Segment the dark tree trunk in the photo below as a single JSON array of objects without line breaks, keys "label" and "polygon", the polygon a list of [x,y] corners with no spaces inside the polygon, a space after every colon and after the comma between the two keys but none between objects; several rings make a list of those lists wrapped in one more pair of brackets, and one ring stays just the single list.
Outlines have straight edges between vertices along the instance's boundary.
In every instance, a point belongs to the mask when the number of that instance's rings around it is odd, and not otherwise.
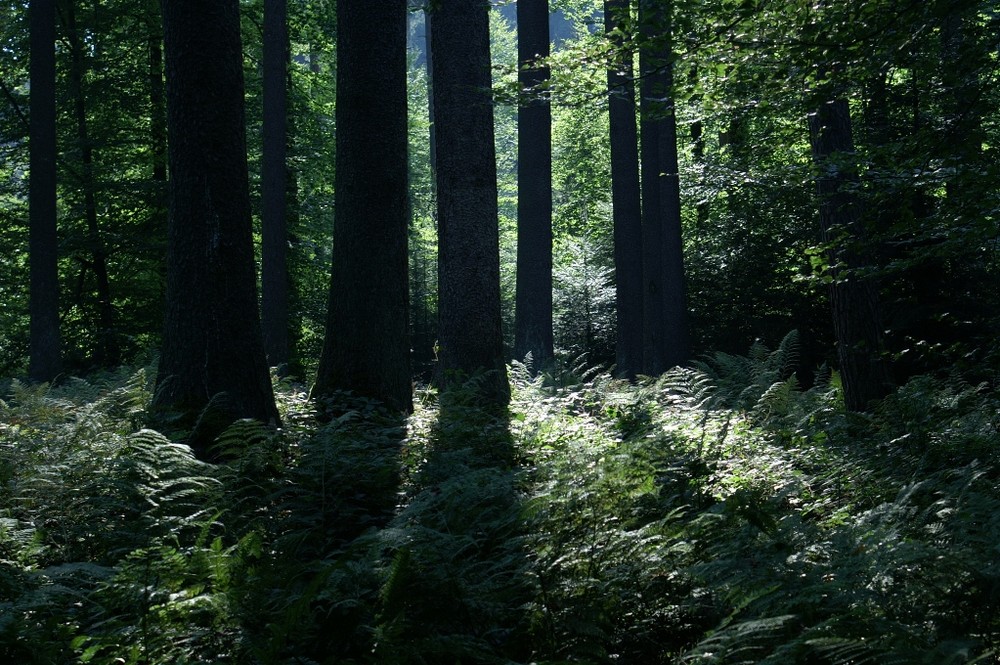
[{"label": "dark tree trunk", "polygon": [[412,411],[408,306],[408,195],[406,61],[406,0],[382,0],[376,4],[364,0],[337,0],[337,136],[333,264],[326,338],[313,395],[323,395],[335,390],[351,390],[357,394],[382,401],[393,410]]},{"label": "dark tree trunk", "polygon": [[[616,362],[618,375],[632,380],[642,371],[643,347],[643,328],[642,227],[638,147],[632,53],[621,51],[621,57],[608,72],[610,137],[617,327]],[[605,26],[608,34],[617,28],[623,15],[629,11],[629,0],[605,0]],[[615,40],[618,47],[623,47],[621,38]]]},{"label": "dark tree trunk", "polygon": [[289,284],[287,262],[288,233],[287,178],[287,86],[288,42],[286,0],[264,0],[263,84],[263,147],[261,181],[262,261],[261,267],[262,325],[265,349],[269,364],[284,372],[287,368],[290,358]]},{"label": "dark tree trunk", "polygon": [[489,41],[488,4],[485,0],[442,0],[434,4],[430,16],[432,23],[434,121],[436,128],[436,149],[439,243],[439,379],[445,387],[461,377],[488,372],[481,386],[484,398],[505,405],[509,398],[501,325],[498,213]]},{"label": "dark tree trunk", "polygon": [[52,381],[61,371],[61,341],[59,323],[58,243],[56,224],[56,172],[55,33],[56,13],[54,0],[30,0],[30,98],[29,147],[30,172],[29,191],[30,317],[30,344],[29,377],[34,381]]},{"label": "dark tree trunk", "polygon": [[823,243],[831,248],[829,254],[832,281],[829,290],[838,357],[847,408],[854,411],[864,410],[874,400],[885,396],[890,386],[889,372],[882,353],[881,325],[877,290],[864,271],[870,268],[867,241],[861,222],[860,202],[856,193],[858,175],[846,161],[852,159],[854,150],[849,106],[845,99],[838,99],[824,104],[808,118],[813,159],[818,169],[817,190],[820,201],[820,217]]},{"label": "dark tree trunk", "polygon": [[170,176],[167,295],[164,335],[153,407],[182,413],[181,426],[194,427],[190,443],[202,455],[213,438],[235,419],[246,418],[277,422],[278,418],[265,357],[258,315],[246,153],[243,70],[238,0],[217,0],[208,4],[195,0],[163,0],[166,69]]},{"label": "dark tree trunk", "polygon": [[643,372],[655,376],[688,360],[689,349],[683,262],[676,124],[673,102],[673,65],[671,61],[671,21],[672,3],[663,3],[656,0],[640,0],[640,25],[643,32],[643,44],[640,49],[640,69],[643,77],[640,107],[642,140],[641,152],[642,174],[642,228],[644,299],[643,311],[644,331]]},{"label": "dark tree trunk", "polygon": [[520,0],[517,4],[519,79],[523,97],[518,111],[518,159],[517,246],[514,357],[522,361],[530,352],[537,370],[551,363],[553,354],[552,249],[552,186],[551,113],[548,99],[535,89],[549,77],[548,66],[536,61],[549,57],[549,12],[547,0]]},{"label": "dark tree trunk", "polygon": [[70,86],[73,99],[78,141],[82,165],[82,178],[80,184],[83,191],[85,220],[87,229],[87,242],[91,257],[87,265],[94,273],[97,289],[99,327],[93,359],[99,367],[111,367],[120,363],[120,349],[115,324],[115,314],[107,267],[107,256],[98,222],[95,186],[93,146],[90,141],[83,83],[85,65],[83,47],[76,20],[76,0],[69,0],[65,5],[65,18],[71,53]]}]

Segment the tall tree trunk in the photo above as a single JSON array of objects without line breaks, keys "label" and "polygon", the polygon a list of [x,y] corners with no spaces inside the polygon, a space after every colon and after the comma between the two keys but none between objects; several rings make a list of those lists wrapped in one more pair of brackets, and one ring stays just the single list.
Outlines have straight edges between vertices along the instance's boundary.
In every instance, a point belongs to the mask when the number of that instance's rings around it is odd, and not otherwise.
[{"label": "tall tree trunk", "polygon": [[29,153],[30,166],[29,197],[30,321],[29,377],[34,381],[52,381],[61,371],[61,341],[59,324],[58,244],[56,222],[56,158],[55,35],[56,13],[54,0],[31,0],[29,9],[30,31],[30,90]]},{"label": "tall tree trunk", "polygon": [[333,265],[326,336],[313,395],[323,395],[335,390],[353,390],[356,394],[380,400],[396,411],[412,411],[408,306],[408,158],[406,74],[406,0],[382,0],[376,4],[364,0],[337,0],[337,93],[336,116],[337,136]]},{"label": "tall tree trunk", "polygon": [[264,0],[263,86],[263,147],[261,181],[262,191],[261,213],[262,223],[261,304],[264,345],[269,364],[285,372],[290,359],[289,320],[289,284],[287,262],[288,233],[287,178],[287,114],[288,44],[286,0]]},{"label": "tall tree trunk", "polygon": [[439,379],[445,387],[460,377],[486,372],[481,388],[484,398],[505,406],[509,399],[509,387],[504,360],[501,320],[497,191],[489,42],[488,3],[484,0],[439,0],[431,10],[437,176],[439,248]]},{"label": "tall tree trunk", "polygon": [[181,426],[194,427],[190,441],[200,455],[224,428],[237,418],[254,418],[265,422],[278,420],[258,318],[246,150],[243,69],[238,0],[163,0],[166,65],[170,182],[167,295],[164,335],[153,408],[182,412]]},{"label": "tall tree trunk", "polygon": [[519,82],[523,92],[518,114],[518,162],[517,243],[514,357],[520,360],[531,354],[536,368],[546,367],[553,357],[552,238],[552,175],[551,114],[549,102],[537,88],[549,77],[548,65],[538,61],[549,57],[549,17],[548,0],[520,0],[517,4],[517,18]]},{"label": "tall tree trunk", "polygon": [[883,357],[878,293],[869,276],[865,275],[870,251],[861,221],[860,202],[855,192],[859,176],[844,161],[851,159],[854,151],[850,113],[846,99],[841,98],[823,104],[808,117],[813,158],[819,172],[817,179],[823,244],[831,248],[828,256],[832,280],[829,290],[838,357],[847,408],[854,411],[864,410],[873,400],[886,396],[890,385],[889,371]]},{"label": "tall tree trunk", "polygon": [[90,142],[83,81],[85,66],[83,47],[76,20],[76,0],[67,0],[65,18],[71,53],[70,84],[77,130],[77,137],[82,161],[82,180],[80,184],[83,191],[85,220],[87,229],[87,242],[91,256],[88,266],[94,273],[97,288],[98,312],[100,330],[97,336],[94,360],[99,367],[111,367],[120,363],[120,349],[115,324],[115,313],[112,299],[107,266],[107,256],[98,222],[95,186],[93,146]]},{"label": "tall tree trunk", "polygon": [[424,6],[425,45],[428,97],[429,139],[429,152],[432,182],[432,188],[436,183],[437,164],[436,159],[436,130],[434,120],[433,71],[432,32],[432,23],[429,10]]},{"label": "tall tree trunk", "polygon": [[[632,380],[642,371],[643,347],[643,328],[642,227],[638,143],[632,53],[624,51],[621,37],[614,37],[614,42],[620,51],[620,57],[608,71],[610,139],[617,327],[616,361],[618,375]],[[606,32],[613,34],[629,10],[630,0],[606,0],[604,6]]]},{"label": "tall tree trunk", "polygon": [[673,99],[673,65],[671,59],[672,2],[640,0],[639,20],[643,36],[643,44],[640,49],[640,69],[643,77],[640,107],[642,140],[641,150],[642,176],[642,229],[644,297],[644,373],[657,375],[688,360],[689,348],[682,246],[680,197],[676,126]]}]

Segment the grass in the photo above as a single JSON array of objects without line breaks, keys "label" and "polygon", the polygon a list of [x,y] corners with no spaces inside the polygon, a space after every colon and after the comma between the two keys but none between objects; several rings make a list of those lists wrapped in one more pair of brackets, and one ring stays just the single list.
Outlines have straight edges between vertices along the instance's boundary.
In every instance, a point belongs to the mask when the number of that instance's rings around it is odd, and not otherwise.
[{"label": "grass", "polygon": [[[994,663],[1000,631],[1000,513],[998,442],[1000,396],[988,387],[917,377],[866,416],[843,412],[835,375],[801,391],[791,373],[794,338],[775,351],[756,347],[747,357],[724,356],[632,386],[604,375],[531,377],[523,367],[512,367],[513,400],[508,414],[483,414],[470,394],[420,391],[414,415],[404,421],[348,394],[316,406],[295,385],[278,385],[285,430],[276,432],[251,422],[236,423],[217,442],[226,464],[208,465],[142,423],[150,389],[146,372],[131,370],[51,388],[16,384],[0,407],[0,661],[15,663],[684,663]],[[317,407],[337,418],[317,418]]]}]

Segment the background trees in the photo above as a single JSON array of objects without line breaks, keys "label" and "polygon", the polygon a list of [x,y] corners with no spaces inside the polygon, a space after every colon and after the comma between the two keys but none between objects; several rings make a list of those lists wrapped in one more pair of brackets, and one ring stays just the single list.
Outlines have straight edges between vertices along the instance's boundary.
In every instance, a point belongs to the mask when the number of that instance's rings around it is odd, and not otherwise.
[{"label": "background trees", "polygon": [[[775,343],[792,327],[801,330],[803,379],[823,361],[839,367],[827,289],[852,275],[865,278],[881,300],[884,358],[893,361],[895,378],[953,367],[987,376],[996,356],[990,333],[998,305],[988,285],[996,278],[993,154],[996,62],[991,46],[996,14],[987,2],[906,4],[890,26],[880,2],[857,7],[835,2],[807,7],[718,2],[675,2],[673,8],[672,83],[691,350],[695,356],[713,350],[741,352],[757,339]],[[166,171],[159,3],[108,2],[68,4],[57,22],[56,93],[62,102],[56,115],[59,315],[66,369],[76,373],[113,363],[116,345],[123,359],[142,357],[159,346],[163,315]],[[638,325],[615,321],[614,307],[626,307],[630,261],[614,255],[639,243],[614,240],[613,215],[625,215],[627,206],[611,192],[625,177],[611,178],[612,152],[608,126],[636,116],[622,104],[622,90],[640,79],[624,57],[664,45],[662,22],[644,39],[633,2],[609,37],[595,27],[616,12],[592,0],[552,2],[550,80],[544,87],[551,103],[554,352],[561,359],[586,353],[589,363],[610,364],[616,341],[624,343]],[[334,3],[318,2],[288,6],[287,117],[287,218],[294,223],[286,237],[290,293],[287,325],[308,378],[315,369],[326,328],[331,250],[329,227],[335,197]],[[3,103],[0,109],[2,228],[0,358],[6,373],[27,372],[29,355],[28,252],[29,66],[29,14],[6,6],[2,23]],[[420,12],[411,14],[410,121],[410,261],[414,347],[423,368],[432,363],[438,318],[436,197],[431,184]],[[516,353],[516,219],[538,209],[517,194],[517,98],[516,6],[510,3],[491,11],[490,42],[495,68],[494,131],[497,165],[503,356]],[[818,232],[822,199],[816,193],[817,166],[804,118],[821,105],[822,90],[836,77],[835,97],[846,100],[853,125],[857,227],[865,248]],[[257,230],[264,214],[263,91],[263,2],[241,3],[252,219]],[[852,254],[865,257],[860,268],[845,268],[837,258]],[[655,1],[646,8],[665,12],[669,4]],[[606,79],[608,67],[622,77]]]}]

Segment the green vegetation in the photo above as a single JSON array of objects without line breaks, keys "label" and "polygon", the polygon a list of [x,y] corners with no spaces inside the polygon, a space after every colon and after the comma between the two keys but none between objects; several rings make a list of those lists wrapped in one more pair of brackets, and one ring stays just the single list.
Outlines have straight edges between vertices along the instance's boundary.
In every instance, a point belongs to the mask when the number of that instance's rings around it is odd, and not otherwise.
[{"label": "green vegetation", "polygon": [[[551,73],[529,91],[521,89],[517,2],[380,0],[381,20],[364,0],[58,1],[54,122],[33,129],[46,79],[31,72],[31,53],[53,41],[31,26],[29,11],[55,1],[0,3],[0,665],[961,665],[1000,662],[1000,4],[996,1],[550,0]],[[221,268],[171,293],[174,314],[204,305],[201,314],[169,326],[170,185],[181,181],[169,147],[194,148],[195,123],[176,118],[211,116],[224,86],[190,85],[188,101],[167,95],[181,50],[164,43],[163,10],[216,45],[223,25],[234,67],[199,52],[196,64],[220,78],[245,121],[248,188],[220,198],[219,210],[241,208],[238,234],[211,234],[174,253],[199,268],[232,239],[252,240],[237,271]],[[517,352],[520,104],[551,103],[552,355]],[[272,323],[287,324],[288,355],[256,357],[256,288],[267,247],[286,259]],[[458,191],[485,205],[469,218],[480,225],[442,242],[442,203]],[[266,6],[287,15],[287,73],[264,67]],[[33,199],[31,149],[55,138],[55,194]],[[284,80],[286,159],[268,158],[263,131],[281,113],[264,111]],[[317,390],[321,350],[333,338],[358,371]],[[463,188],[443,175],[492,167],[487,121],[454,133],[472,112],[491,111],[496,171]],[[30,246],[38,202],[53,204],[57,238]],[[671,254],[677,275],[655,282],[666,236],[649,221],[671,216]],[[177,376],[199,389],[198,403],[156,399]],[[168,364],[169,337],[210,336],[213,347],[176,353]],[[394,412],[366,384],[391,376],[400,393]],[[396,73],[390,93],[368,96],[355,120],[348,92],[368,93]],[[284,199],[285,232],[272,234],[265,201]],[[233,146],[219,132],[202,142],[207,162]],[[473,94],[450,114],[432,89]],[[238,393],[256,383],[268,410],[253,412]],[[47,300],[51,333],[39,336],[34,304]],[[35,280],[32,263],[51,258],[57,279]],[[374,311],[392,298],[397,325],[380,323]],[[476,37],[474,80],[458,54]],[[394,132],[391,156],[378,156],[373,140]],[[333,241],[335,210],[355,239]],[[330,306],[354,297],[352,313],[328,318]],[[687,319],[682,335],[646,324]],[[391,233],[377,235],[379,213],[393,212]],[[492,100],[484,61],[487,6]],[[402,40],[406,38],[406,105],[402,105]],[[394,197],[377,179],[394,169]],[[407,250],[386,261],[387,238]],[[661,286],[679,287],[666,312]],[[666,365],[650,364],[663,351],[681,355]]]},{"label": "green vegetation", "polygon": [[803,391],[792,374],[797,339],[791,334],[775,352],[757,345],[747,357],[720,354],[705,363],[632,386],[597,372],[564,371],[536,379],[517,364],[512,369],[513,398],[508,416],[484,415],[461,390],[440,398],[432,389],[418,392],[415,413],[405,422],[345,393],[316,407],[294,384],[278,385],[284,428],[277,432],[247,420],[236,423],[218,441],[222,465],[197,462],[187,449],[142,426],[150,385],[147,369],[69,381],[56,388],[15,383],[0,415],[0,658],[13,663],[796,663],[988,663],[1000,640],[1000,496],[996,495],[999,394],[987,387],[917,376],[868,415],[844,413],[837,376],[827,373]]}]

